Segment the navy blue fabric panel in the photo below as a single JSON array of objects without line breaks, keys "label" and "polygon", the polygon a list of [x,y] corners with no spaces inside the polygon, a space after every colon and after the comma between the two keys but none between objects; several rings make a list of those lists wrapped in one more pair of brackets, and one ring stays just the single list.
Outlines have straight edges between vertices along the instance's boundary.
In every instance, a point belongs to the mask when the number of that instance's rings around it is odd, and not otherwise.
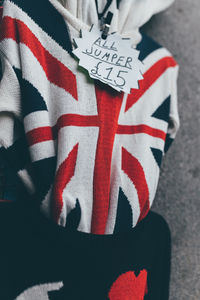
[{"label": "navy blue fabric panel", "polygon": [[81,216],[81,209],[80,204],[78,198],[76,201],[76,205],[74,209],[73,208],[67,216],[66,221],[66,228],[73,230],[77,230],[78,227],[80,222]]},{"label": "navy blue fabric panel", "polygon": [[2,155],[3,147],[0,147],[0,199],[3,199],[4,194],[5,180],[5,172],[4,161],[4,157]]},{"label": "navy blue fabric panel", "polygon": [[5,153],[4,155],[5,151],[5,148],[4,147],[0,147],[0,167],[2,170],[5,166]]},{"label": "navy blue fabric panel", "polygon": [[132,221],[133,219],[132,210],[129,202],[128,199],[121,188],[119,189],[118,204],[116,221],[115,225],[114,232],[115,233],[126,231],[131,229],[133,225]]},{"label": "navy blue fabric panel", "polygon": [[168,134],[167,133],[166,138],[164,152],[166,153],[170,147],[172,143],[174,140],[175,139],[170,138],[170,135]]},{"label": "navy blue fabric panel", "polygon": [[16,181],[16,176],[11,170],[6,168],[4,172],[4,182],[3,199],[5,199],[11,201],[16,201],[17,199],[17,193],[18,181]]},{"label": "navy blue fabric panel", "polygon": [[152,117],[154,117],[158,119],[163,120],[167,122],[169,121],[170,105],[171,100],[171,96],[170,96],[166,98],[163,102],[152,115]]},{"label": "navy blue fabric panel", "polygon": [[34,0],[12,0],[11,2],[15,3],[18,6],[25,12],[50,36],[64,49],[68,51],[70,54],[72,51],[72,47],[67,27],[65,22],[63,18],[60,14],[48,0],[42,0],[38,1]]},{"label": "navy blue fabric panel", "polygon": [[117,8],[119,9],[119,7],[121,0],[116,0],[117,4]]},{"label": "navy blue fabric panel", "polygon": [[151,150],[155,160],[159,167],[161,166],[161,165],[163,154],[161,150],[155,148],[151,148]]},{"label": "navy blue fabric panel", "polygon": [[23,117],[24,117],[30,113],[37,111],[47,110],[47,107],[45,102],[43,98],[36,88],[30,83],[26,80],[22,78],[22,71],[18,69],[13,67],[19,81],[21,90],[21,97],[22,109]]},{"label": "navy blue fabric panel", "polygon": [[12,168],[13,171],[16,172],[23,169],[26,165],[30,163],[30,158],[29,154],[28,147],[25,136],[21,138],[14,142],[15,143],[6,149],[4,149],[3,160],[4,158],[4,163],[6,168]]},{"label": "navy blue fabric panel", "polygon": [[32,163],[32,177],[34,184],[35,182],[36,189],[36,193],[35,197],[39,205],[44,198],[49,190],[52,183],[54,179],[56,168],[56,157],[51,157],[49,158],[43,159]]},{"label": "navy blue fabric panel", "polygon": [[142,34],[142,38],[141,42],[137,45],[136,49],[140,51],[139,59],[142,61],[143,60],[150,54],[154,51],[160,48],[162,48],[162,46],[160,45],[151,38],[148,36],[144,34]]},{"label": "navy blue fabric panel", "polygon": [[0,63],[0,82],[2,78],[3,76],[2,67],[1,60]]},{"label": "navy blue fabric panel", "polygon": [[[18,192],[19,190],[19,186],[22,186],[22,184],[17,175],[18,171],[23,169],[26,165],[30,163],[30,159],[28,150],[25,138],[20,138],[22,139],[17,140],[13,145],[6,149],[2,147],[0,149],[0,163],[2,170],[2,195],[1,195],[3,199],[14,201],[18,199],[18,195],[19,197],[20,200],[20,196]],[[23,186],[23,195],[25,190]]]}]

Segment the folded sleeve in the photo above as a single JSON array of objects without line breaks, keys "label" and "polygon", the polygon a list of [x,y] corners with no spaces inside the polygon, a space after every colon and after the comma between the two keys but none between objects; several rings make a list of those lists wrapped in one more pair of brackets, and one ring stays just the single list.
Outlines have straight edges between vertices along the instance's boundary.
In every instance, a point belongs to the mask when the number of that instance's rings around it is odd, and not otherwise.
[{"label": "folded sleeve", "polygon": [[14,133],[14,124],[16,119],[20,121],[21,119],[21,105],[20,100],[21,98],[20,85],[15,72],[11,64],[2,51],[0,51],[1,66],[1,70],[0,93],[0,146],[7,148],[13,144],[15,138]]},{"label": "folded sleeve", "polygon": [[[15,189],[16,182],[13,176],[12,177],[12,172],[16,172],[12,166],[7,160],[5,154],[3,157],[2,153],[11,152],[10,150],[18,137],[18,133],[16,131],[16,121],[21,121],[21,108],[20,101],[21,97],[20,92],[20,86],[14,69],[4,53],[0,50],[1,71],[0,78],[0,151],[0,195],[1,199],[11,199],[15,198],[13,190]],[[2,151],[4,148],[4,152]]]},{"label": "folded sleeve", "polygon": [[180,126],[180,121],[179,117],[178,104],[177,85],[178,74],[179,70],[179,66],[178,65],[172,69],[170,80],[171,80],[171,88],[170,103],[170,107],[169,116],[167,133],[166,137],[164,153],[166,153],[170,147],[176,136]]}]

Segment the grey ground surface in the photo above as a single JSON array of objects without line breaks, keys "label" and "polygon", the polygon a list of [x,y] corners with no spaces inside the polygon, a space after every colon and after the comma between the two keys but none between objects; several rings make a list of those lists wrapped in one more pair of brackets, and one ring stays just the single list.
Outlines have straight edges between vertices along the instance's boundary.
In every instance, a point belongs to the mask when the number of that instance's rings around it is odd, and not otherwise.
[{"label": "grey ground surface", "polygon": [[177,137],[163,161],[157,194],[154,202],[153,209],[163,215],[169,223],[172,234],[172,262],[171,285],[170,300],[200,300],[200,0],[195,0],[191,1],[187,0],[176,0],[174,5],[167,11],[156,16],[144,27],[144,31],[172,52],[180,66],[179,80],[178,84],[179,92],[179,110],[181,125]]}]

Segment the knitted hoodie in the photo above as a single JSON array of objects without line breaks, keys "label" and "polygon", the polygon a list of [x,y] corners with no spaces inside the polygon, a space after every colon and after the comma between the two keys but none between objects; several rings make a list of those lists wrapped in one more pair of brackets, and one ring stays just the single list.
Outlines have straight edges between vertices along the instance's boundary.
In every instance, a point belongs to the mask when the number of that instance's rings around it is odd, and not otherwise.
[{"label": "knitted hoodie", "polygon": [[[60,3],[56,0],[41,0],[39,6],[35,0],[5,0],[1,30],[0,49],[2,68],[2,79],[0,83],[0,142],[1,152],[5,165],[18,175],[34,200],[44,214],[58,224],[85,232],[100,234],[109,234],[129,230],[147,215],[154,199],[158,182],[161,161],[164,154],[174,138],[179,127],[176,84],[178,66],[169,52],[146,36],[141,36],[138,29],[154,14],[168,7],[174,1],[170,0],[131,0],[113,1],[108,9],[115,13],[110,30],[119,32],[122,36],[129,37],[140,52],[140,57],[145,67],[144,78],[140,83],[140,89],[131,91],[130,95],[117,92],[88,78],[87,73],[77,67],[78,63],[72,54],[72,39],[79,36],[80,29],[88,30],[92,24],[98,24],[98,18],[95,1],[87,0],[75,1],[71,0]],[[99,12],[103,11],[106,1],[98,1]]]},{"label": "knitted hoodie", "polygon": [[[114,1],[100,0],[80,0],[76,1],[70,0],[57,0],[67,9],[66,16],[71,14],[71,20],[76,23],[79,30],[78,23],[83,26],[87,26],[88,30],[91,24],[98,24],[98,17],[97,13],[96,4],[97,3],[99,14],[104,11],[107,3],[111,3],[108,9],[109,10],[114,13],[114,18],[113,18],[110,31],[120,33],[123,37],[127,37],[132,38],[135,44],[138,44],[141,38],[141,36],[139,32],[139,28],[143,25],[155,14],[165,9],[172,4],[174,0],[168,0],[164,1],[160,0],[144,0],[140,1],[136,0],[118,0]],[[56,0],[53,0],[52,3],[54,3],[58,9],[64,13],[64,10],[60,6],[56,5]]]}]

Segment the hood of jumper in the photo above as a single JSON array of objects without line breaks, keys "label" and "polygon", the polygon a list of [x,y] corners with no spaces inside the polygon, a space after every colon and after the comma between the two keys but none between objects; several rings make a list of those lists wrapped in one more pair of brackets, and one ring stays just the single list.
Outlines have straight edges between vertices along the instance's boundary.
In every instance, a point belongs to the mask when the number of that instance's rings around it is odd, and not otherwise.
[{"label": "hood of jumper", "polygon": [[141,37],[139,32],[139,28],[147,22],[153,15],[162,11],[169,7],[175,0],[109,0],[57,0],[62,4],[67,11],[82,23],[90,26],[93,24],[98,24],[98,18],[97,7],[96,2],[98,5],[98,9],[99,13],[102,13],[108,2],[112,2],[107,10],[107,11],[111,11],[114,15],[112,20],[110,32],[117,32],[124,37],[128,37],[132,39],[135,45],[140,42]]}]

